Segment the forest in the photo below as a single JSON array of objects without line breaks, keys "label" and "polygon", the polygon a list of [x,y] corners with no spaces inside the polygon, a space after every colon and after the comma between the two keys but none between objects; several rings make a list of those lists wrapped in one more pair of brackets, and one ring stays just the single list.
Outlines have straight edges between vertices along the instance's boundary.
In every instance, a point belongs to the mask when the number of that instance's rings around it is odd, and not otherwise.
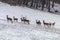
[{"label": "forest", "polygon": [[11,5],[17,5],[21,6],[22,5],[27,7],[34,8],[36,9],[41,8],[41,10],[44,10],[44,8],[48,9],[48,12],[50,12],[50,8],[54,8],[54,3],[59,3],[60,0],[0,0],[0,1],[5,2]]}]

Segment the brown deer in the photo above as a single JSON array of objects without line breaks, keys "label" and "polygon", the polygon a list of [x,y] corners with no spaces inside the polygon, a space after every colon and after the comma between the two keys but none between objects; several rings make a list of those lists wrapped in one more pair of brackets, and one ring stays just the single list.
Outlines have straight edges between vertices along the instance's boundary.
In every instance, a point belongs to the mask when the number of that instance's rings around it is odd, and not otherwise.
[{"label": "brown deer", "polygon": [[36,24],[41,25],[40,19],[38,22],[36,19]]},{"label": "brown deer", "polygon": [[55,22],[50,24],[53,26],[55,25]]},{"label": "brown deer", "polygon": [[43,20],[44,27],[46,25],[50,27],[53,25],[54,27],[55,23],[56,22],[52,23],[47,23]]},{"label": "brown deer", "polygon": [[7,21],[11,21],[13,24],[12,18],[8,17],[8,14],[7,17]]},{"label": "brown deer", "polygon": [[21,19],[21,21],[25,22],[23,23],[27,22],[29,24],[30,24],[29,21],[30,20],[28,20],[24,17],[19,19]]},{"label": "brown deer", "polygon": [[14,21],[18,22],[18,18],[13,17]]},{"label": "brown deer", "polygon": [[23,21],[27,18],[23,17],[19,19],[21,19],[21,21]]},{"label": "brown deer", "polygon": [[51,23],[48,23],[43,20],[44,27],[46,25],[47,26],[51,26]]}]

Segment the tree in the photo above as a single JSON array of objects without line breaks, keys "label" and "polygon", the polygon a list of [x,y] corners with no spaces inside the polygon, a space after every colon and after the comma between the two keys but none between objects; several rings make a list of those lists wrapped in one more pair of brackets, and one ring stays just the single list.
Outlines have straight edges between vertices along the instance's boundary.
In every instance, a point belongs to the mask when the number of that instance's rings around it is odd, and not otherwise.
[{"label": "tree", "polygon": [[23,0],[18,0],[18,4],[21,5],[22,5]]},{"label": "tree", "polygon": [[38,4],[39,0],[36,0],[35,4],[36,2],[36,10],[38,8]]},{"label": "tree", "polygon": [[42,0],[42,10],[44,10],[44,6],[46,2],[44,1],[46,0]]},{"label": "tree", "polygon": [[50,0],[48,2],[48,12],[50,12]]},{"label": "tree", "polygon": [[31,4],[30,7],[34,6],[33,5],[33,0],[31,0]]},{"label": "tree", "polygon": [[26,6],[28,6],[28,0],[26,0]]},{"label": "tree", "polygon": [[25,5],[25,0],[23,0],[23,5]]},{"label": "tree", "polygon": [[52,9],[54,6],[54,0],[52,0]]}]

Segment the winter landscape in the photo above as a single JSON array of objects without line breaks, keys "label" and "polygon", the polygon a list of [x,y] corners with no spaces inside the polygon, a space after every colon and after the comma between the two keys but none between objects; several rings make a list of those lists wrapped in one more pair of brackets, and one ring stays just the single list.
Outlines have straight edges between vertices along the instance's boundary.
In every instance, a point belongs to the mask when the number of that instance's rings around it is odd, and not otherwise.
[{"label": "winter landscape", "polygon": [[[11,6],[8,4],[0,2],[0,40],[60,40],[60,17],[59,13],[57,14],[53,13],[55,14],[51,13],[44,11],[33,9],[25,7],[19,6]],[[55,25],[50,28],[46,27],[44,27],[43,22],[44,19],[46,22],[53,22],[51,23],[55,22]],[[18,17],[18,22],[13,22],[12,24],[9,20],[9,23],[6,18],[6,15],[9,15],[9,17],[13,18],[14,15],[17,19]],[[22,22],[21,22],[20,18],[23,16],[30,20],[30,24],[25,24]],[[60,12],[60,5],[58,4],[57,3],[55,8],[54,6],[54,8],[59,10]],[[36,19],[41,21],[41,25],[36,25]]]}]

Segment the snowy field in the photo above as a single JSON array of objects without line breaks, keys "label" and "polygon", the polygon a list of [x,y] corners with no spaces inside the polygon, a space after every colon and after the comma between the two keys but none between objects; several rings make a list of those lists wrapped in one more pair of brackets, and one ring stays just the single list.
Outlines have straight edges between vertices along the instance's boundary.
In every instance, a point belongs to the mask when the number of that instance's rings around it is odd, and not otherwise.
[{"label": "snowy field", "polygon": [[[39,10],[31,9],[26,7],[22,7],[22,6],[21,7],[20,6],[11,6],[5,3],[2,3],[0,2],[0,40],[60,40],[60,34],[58,33],[47,31],[43,29],[42,28],[44,28],[44,25],[43,25],[43,20],[45,20],[46,22],[55,22],[56,23],[55,26],[53,28],[60,29],[60,22],[59,21],[60,21],[59,17],[60,18],[60,15],[55,15],[56,14],[48,13],[48,12],[44,12]],[[19,23],[14,22],[14,23],[11,23],[6,21],[6,15],[9,15],[9,17],[11,17],[12,18],[13,16],[17,17],[19,19]],[[20,20],[21,16],[25,16],[25,17],[30,20],[30,25],[24,24]],[[39,20],[41,21],[42,25],[37,27],[35,22],[37,18]],[[40,27],[41,27],[41,28]],[[40,29],[39,28],[40,28]],[[59,32],[60,32],[60,31]]]}]

